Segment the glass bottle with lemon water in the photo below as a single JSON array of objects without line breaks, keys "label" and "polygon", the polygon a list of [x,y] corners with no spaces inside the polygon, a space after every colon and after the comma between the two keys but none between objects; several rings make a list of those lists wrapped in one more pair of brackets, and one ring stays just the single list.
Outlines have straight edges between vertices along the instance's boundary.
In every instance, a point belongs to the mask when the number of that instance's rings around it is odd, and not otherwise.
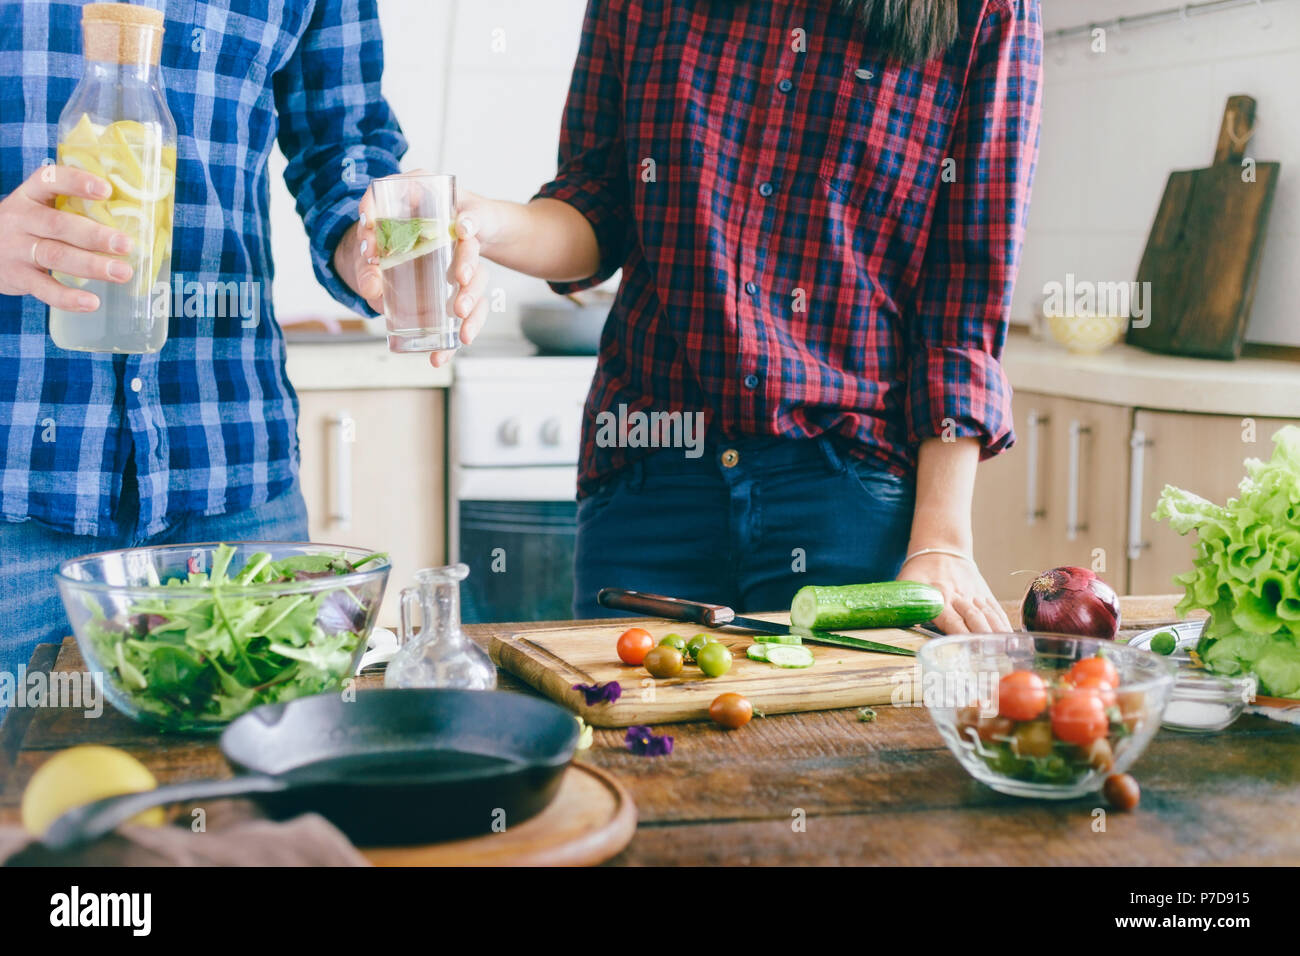
[{"label": "glass bottle with lemon water", "polygon": [[61,195],[57,208],[82,215],[127,234],[133,241],[132,252],[121,258],[132,266],[133,277],[125,283],[55,274],[55,278],[67,285],[83,288],[99,297],[99,308],[89,313],[50,310],[50,333],[55,344],[64,349],[98,352],[143,353],[160,351],[166,341],[170,311],[170,267],[176,163],[176,127],[165,100],[159,68],[164,28],[162,12],[131,4],[93,3],[82,8],[84,74],[59,119],[58,163],[95,174],[112,184],[112,195],[101,201]]}]

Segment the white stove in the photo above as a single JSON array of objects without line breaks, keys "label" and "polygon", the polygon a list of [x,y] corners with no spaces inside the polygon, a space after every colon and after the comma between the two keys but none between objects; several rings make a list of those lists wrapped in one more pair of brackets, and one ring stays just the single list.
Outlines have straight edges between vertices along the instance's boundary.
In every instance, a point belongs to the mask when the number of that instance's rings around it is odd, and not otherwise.
[{"label": "white stove", "polygon": [[466,585],[464,616],[467,621],[541,620],[571,618],[573,544],[576,513],[575,494],[583,410],[596,365],[596,357],[541,356],[525,340],[478,340],[456,356],[449,408],[449,542],[451,559],[467,562],[472,571]]}]

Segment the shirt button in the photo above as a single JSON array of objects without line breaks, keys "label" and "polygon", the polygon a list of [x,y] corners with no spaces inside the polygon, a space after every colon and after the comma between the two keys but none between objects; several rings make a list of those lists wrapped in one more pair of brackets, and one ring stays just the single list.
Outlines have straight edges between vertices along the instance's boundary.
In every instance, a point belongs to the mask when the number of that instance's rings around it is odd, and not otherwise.
[{"label": "shirt button", "polygon": [[142,380],[138,377],[131,379],[130,386],[133,392],[139,393],[142,389]]},{"label": "shirt button", "polygon": [[772,196],[774,188],[770,182],[764,182],[758,187],[758,191],[761,196],[765,198]]},{"label": "shirt button", "polygon": [[748,294],[753,295],[757,294],[758,290],[758,285],[753,281],[748,281],[745,285],[745,290]]},{"label": "shirt button", "polygon": [[779,91],[783,93],[788,93],[793,89],[793,84],[791,80],[787,78],[783,78],[777,84]]},{"label": "shirt button", "polygon": [[734,467],[738,464],[740,456],[738,452],[734,449],[727,449],[722,454],[720,458],[722,466],[729,469]]},{"label": "shirt button", "polygon": [[750,390],[756,389],[759,383],[759,379],[757,375],[752,373],[744,377],[743,383],[746,388]]}]

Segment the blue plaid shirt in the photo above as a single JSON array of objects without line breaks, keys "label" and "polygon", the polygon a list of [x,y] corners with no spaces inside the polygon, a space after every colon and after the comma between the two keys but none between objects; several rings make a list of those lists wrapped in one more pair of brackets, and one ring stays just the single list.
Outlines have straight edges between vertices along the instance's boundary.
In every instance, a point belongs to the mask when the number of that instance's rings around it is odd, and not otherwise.
[{"label": "blue plaid shirt", "polygon": [[[259,292],[256,317],[172,314],[167,344],[159,354],[122,356],[63,351],[49,339],[47,306],[31,297],[0,296],[0,514],[10,522],[31,518],[63,531],[84,535],[157,534],[189,514],[219,515],[258,506],[291,488],[298,470],[295,395],[285,373],[284,341],[271,306],[268,158],[276,137],[288,161],[286,179],[308,231],[316,276],[340,303],[365,310],[329,265],[334,247],[353,220],[369,179],[397,172],[407,143],[380,91],[383,58],[376,0],[151,0],[167,12],[162,72],[168,103],[179,131],[172,271],[187,283],[254,283]],[[70,0],[0,0],[0,195],[8,195],[56,151],[58,117],[82,73],[80,3]],[[133,455],[139,483],[139,516],[134,528],[119,528],[115,520],[124,470]]]}]

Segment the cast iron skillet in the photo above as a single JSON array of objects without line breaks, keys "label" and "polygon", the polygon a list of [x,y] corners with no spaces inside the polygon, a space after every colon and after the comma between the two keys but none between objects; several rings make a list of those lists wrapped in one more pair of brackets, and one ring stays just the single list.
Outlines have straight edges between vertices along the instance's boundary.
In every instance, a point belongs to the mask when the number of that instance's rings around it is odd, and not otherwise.
[{"label": "cast iron skillet", "polygon": [[230,779],[189,781],[139,793],[106,798],[67,812],[52,824],[42,840],[49,849],[66,850],[105,835],[141,811],[163,804],[251,796],[275,819],[312,811],[326,816],[357,845],[415,844],[484,832],[523,821],[551,803],[576,746],[579,727],[571,714],[549,701],[508,692],[419,689],[358,691],[350,702],[335,692],[256,708],[231,723],[219,738],[222,752],[240,774]]}]

